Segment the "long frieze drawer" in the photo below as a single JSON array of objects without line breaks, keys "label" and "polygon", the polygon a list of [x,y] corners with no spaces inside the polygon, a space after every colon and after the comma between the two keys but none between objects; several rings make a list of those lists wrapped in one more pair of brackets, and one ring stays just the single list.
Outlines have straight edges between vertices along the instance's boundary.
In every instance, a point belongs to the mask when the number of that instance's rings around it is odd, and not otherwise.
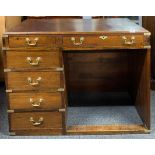
[{"label": "long frieze drawer", "polygon": [[7,89],[16,90],[37,90],[46,89],[60,88],[61,86],[61,77],[60,72],[8,72],[7,75]]},{"label": "long frieze drawer", "polygon": [[8,95],[9,105],[9,109],[18,110],[31,110],[48,109],[55,109],[62,108],[63,104],[62,97],[62,93],[57,92],[55,93],[9,93]]},{"label": "long frieze drawer", "polygon": [[10,36],[9,39],[9,48],[13,48],[28,47],[34,47],[32,48],[37,47],[54,47],[56,42],[55,37],[45,36],[31,36],[27,35],[29,36],[25,35],[27,36]]},{"label": "long frieze drawer", "polygon": [[89,47],[94,47],[94,49],[97,45],[97,47],[101,47],[114,48],[112,47],[119,48],[144,48],[144,36],[142,35],[113,35],[99,35],[95,36],[77,36],[63,37],[63,46],[66,47]]},{"label": "long frieze drawer", "polygon": [[60,55],[58,50],[54,50],[50,52],[40,51],[34,52],[30,51],[26,52],[22,51],[17,52],[11,51],[6,51],[6,68],[13,69],[24,69],[22,68],[31,69],[49,68],[55,67],[59,67],[60,65]]},{"label": "long frieze drawer", "polygon": [[62,128],[62,113],[60,112],[32,112],[28,112],[24,113],[10,113],[9,115],[10,129],[13,130],[25,130],[42,129],[61,128]]}]

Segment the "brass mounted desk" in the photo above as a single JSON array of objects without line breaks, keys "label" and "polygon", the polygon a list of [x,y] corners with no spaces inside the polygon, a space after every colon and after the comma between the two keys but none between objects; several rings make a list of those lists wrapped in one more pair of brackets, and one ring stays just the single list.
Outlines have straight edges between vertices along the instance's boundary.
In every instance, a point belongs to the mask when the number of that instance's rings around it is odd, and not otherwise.
[{"label": "brass mounted desk", "polygon": [[[12,135],[44,135],[49,134],[53,135],[64,134],[100,134],[133,133],[148,133],[150,130],[150,40],[150,34],[148,31],[126,19],[94,19],[90,20],[78,19],[56,19],[52,20],[34,19],[23,22],[22,24],[7,32],[3,36],[3,48],[5,72],[6,91],[8,98],[8,106],[10,133]],[[110,91],[128,91],[137,110],[144,124],[115,125],[117,124],[108,125],[88,126],[66,126],[66,116],[68,104],[68,91],[77,90],[84,90],[98,90],[103,92]],[[78,64],[82,64],[81,68]]]}]

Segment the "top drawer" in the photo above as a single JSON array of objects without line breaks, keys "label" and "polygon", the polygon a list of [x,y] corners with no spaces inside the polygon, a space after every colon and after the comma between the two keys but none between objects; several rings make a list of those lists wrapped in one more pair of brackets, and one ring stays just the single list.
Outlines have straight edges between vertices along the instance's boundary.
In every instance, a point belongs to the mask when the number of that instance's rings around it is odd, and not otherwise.
[{"label": "top drawer", "polygon": [[129,34],[131,35],[103,35],[85,36],[76,36],[64,37],[63,40],[63,46],[66,47],[78,47],[76,48],[85,47],[87,48],[92,47],[90,48],[94,47],[117,48],[144,48],[144,36],[142,35],[133,35]]},{"label": "top drawer", "polygon": [[22,47],[27,48],[27,47],[31,48],[38,47],[53,47],[55,45],[55,41],[56,42],[54,37],[46,36],[10,36],[9,39],[9,47],[12,48],[18,48]]}]

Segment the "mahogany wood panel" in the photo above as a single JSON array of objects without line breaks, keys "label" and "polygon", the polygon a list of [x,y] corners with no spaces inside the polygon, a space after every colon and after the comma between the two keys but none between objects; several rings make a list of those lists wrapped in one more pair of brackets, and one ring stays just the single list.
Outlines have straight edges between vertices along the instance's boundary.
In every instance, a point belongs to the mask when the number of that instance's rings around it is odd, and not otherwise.
[{"label": "mahogany wood panel", "polygon": [[150,82],[151,84],[150,77],[150,50],[144,50],[144,51],[139,54],[139,53],[135,51],[129,55],[130,62],[128,63],[130,64],[129,67],[131,77],[129,83],[129,91],[131,94],[134,102],[136,106],[137,110],[145,125],[150,129]]},{"label": "mahogany wood panel", "polygon": [[128,56],[127,51],[123,50],[106,50],[102,51],[84,51],[78,52],[74,51],[70,52],[71,51],[65,51],[64,56],[66,68],[66,76],[68,83],[68,90],[72,91],[77,90],[83,90],[90,91],[88,90],[116,91],[127,91],[128,89],[128,60]]},{"label": "mahogany wood panel", "polygon": [[[53,50],[48,52],[44,51],[11,51],[6,52],[6,68],[13,69],[41,69],[45,68],[60,67],[60,54],[58,50]],[[38,61],[38,65],[32,65],[32,63],[37,63]],[[26,59],[30,58],[32,61]],[[41,58],[38,60],[36,59]]]},{"label": "mahogany wood panel", "polygon": [[[62,128],[62,113],[58,112],[37,112],[31,113],[28,112],[24,113],[16,113],[10,114],[10,126],[11,130],[20,130],[37,129],[44,129],[59,128],[57,129]],[[34,126],[32,122],[30,120],[31,116],[33,118],[34,122],[38,122],[38,121],[41,117],[43,118],[43,122],[39,125],[38,126]]]},{"label": "mahogany wood panel", "polygon": [[[42,89],[46,90],[54,88],[59,88],[61,87],[60,82],[61,81],[60,76],[60,72],[34,72],[31,71],[27,72],[9,72],[7,75],[7,81],[8,79],[7,87],[8,85],[7,89],[18,90],[38,90]],[[40,77],[42,78],[37,86],[31,86],[28,81],[29,76],[32,80],[32,82],[36,82],[36,80]]]},{"label": "mahogany wood panel", "polygon": [[4,34],[17,34],[15,35],[22,34],[35,34],[37,37],[37,34],[91,34],[89,33],[93,34],[102,33],[100,34],[109,33],[121,34],[119,33],[127,34],[132,33],[136,34],[141,33],[147,33],[148,31],[140,26],[131,21],[127,19],[118,18],[118,19],[71,19],[53,19],[49,20],[39,19],[30,19],[25,21],[20,25],[16,27],[11,29]]},{"label": "mahogany wood panel", "polygon": [[[44,93],[46,92],[38,93],[34,93],[30,92],[32,93],[9,93],[8,95],[9,105],[9,109],[20,110],[25,110],[23,111],[30,110],[46,110],[55,109],[55,110],[63,107],[62,100],[62,94],[60,93]],[[34,106],[34,104],[40,105],[38,106]],[[32,99],[32,102],[30,102],[30,99]],[[43,101],[40,101],[41,100]]]},{"label": "mahogany wood panel", "polygon": [[148,29],[151,33],[150,43],[151,45],[151,79],[152,77],[151,85],[153,86],[151,86],[154,91],[155,89],[155,16],[143,16],[142,19],[142,23],[144,28]]}]

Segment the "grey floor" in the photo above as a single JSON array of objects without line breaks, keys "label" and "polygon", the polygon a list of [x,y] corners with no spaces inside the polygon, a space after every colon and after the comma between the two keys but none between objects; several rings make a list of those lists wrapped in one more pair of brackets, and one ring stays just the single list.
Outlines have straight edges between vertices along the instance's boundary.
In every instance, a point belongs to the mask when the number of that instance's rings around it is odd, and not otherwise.
[{"label": "grey floor", "polygon": [[[107,107],[103,106],[105,107],[97,107],[99,108],[93,107],[78,107],[69,108],[68,114],[70,119],[67,121],[68,125],[72,125],[95,124],[109,124],[109,122],[113,124],[113,123],[117,124],[121,123],[126,124],[141,123],[141,121],[137,113],[135,108],[133,106],[121,107],[123,106],[113,107]],[[87,138],[92,139],[96,138],[100,139],[104,138],[105,139],[113,138],[111,139],[118,138],[118,139],[122,138],[126,139],[127,138],[133,139],[134,138],[149,138],[154,139],[155,137],[155,101],[155,91],[152,91],[151,95],[152,113],[151,117],[152,123],[152,128],[151,126],[152,132],[149,134],[132,134],[112,135],[89,135],[63,136],[8,136],[8,125],[7,116],[6,109],[7,111],[6,103],[6,99],[4,91],[4,86],[0,85],[0,134],[0,139],[70,139],[85,139]],[[125,110],[128,109],[127,111]]]},{"label": "grey floor", "polygon": [[73,125],[101,125],[120,124],[142,124],[142,122],[134,106],[97,106],[93,107],[72,107],[68,108],[68,119],[67,124],[68,126]]}]

